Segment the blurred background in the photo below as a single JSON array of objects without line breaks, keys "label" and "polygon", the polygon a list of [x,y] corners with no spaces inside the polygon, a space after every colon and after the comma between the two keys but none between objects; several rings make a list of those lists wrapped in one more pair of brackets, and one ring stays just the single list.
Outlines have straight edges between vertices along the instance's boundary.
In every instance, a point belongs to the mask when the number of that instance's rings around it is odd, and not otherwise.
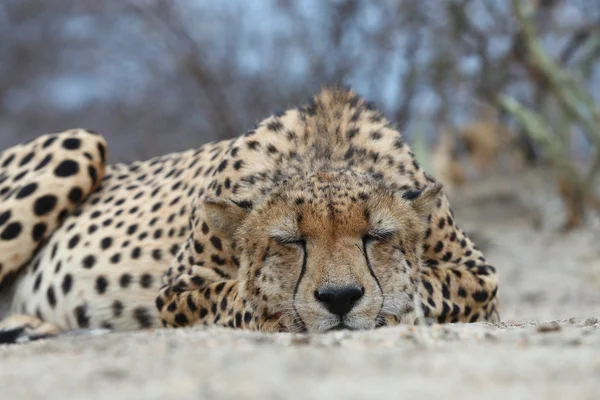
[{"label": "blurred background", "polygon": [[599,205],[593,193],[595,175],[600,166],[600,106],[600,2],[596,0],[258,0],[115,1],[99,0],[3,0],[0,4],[0,149],[44,134],[79,127],[93,129],[108,137],[111,162],[130,161],[201,145],[206,142],[237,136],[271,113],[305,102],[323,84],[344,84],[376,103],[408,138],[424,166],[453,188],[489,175],[518,176],[524,169],[541,168],[549,170],[552,183],[569,209],[565,228],[580,225],[585,209]]}]

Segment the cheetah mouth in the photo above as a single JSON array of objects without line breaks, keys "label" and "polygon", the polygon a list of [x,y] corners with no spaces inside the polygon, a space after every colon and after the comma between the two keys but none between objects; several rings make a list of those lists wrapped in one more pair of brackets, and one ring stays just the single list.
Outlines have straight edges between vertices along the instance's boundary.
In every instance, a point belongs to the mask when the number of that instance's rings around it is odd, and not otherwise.
[{"label": "cheetah mouth", "polygon": [[342,322],[327,330],[328,332],[331,331],[352,330],[356,330]]}]

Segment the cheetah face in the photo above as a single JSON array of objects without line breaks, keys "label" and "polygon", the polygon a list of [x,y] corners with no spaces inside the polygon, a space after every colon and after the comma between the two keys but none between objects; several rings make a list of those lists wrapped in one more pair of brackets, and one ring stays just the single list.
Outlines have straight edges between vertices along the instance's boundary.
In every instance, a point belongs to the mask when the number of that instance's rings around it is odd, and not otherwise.
[{"label": "cheetah face", "polygon": [[413,310],[425,223],[441,192],[441,185],[435,185],[420,192],[400,193],[394,192],[365,175],[346,171],[321,172],[288,180],[251,210],[244,210],[225,200],[206,200],[205,209],[209,223],[229,233],[235,241],[240,261],[239,279],[241,291],[262,318],[278,320],[289,331],[323,332],[340,329],[374,329],[384,321],[398,321]]}]

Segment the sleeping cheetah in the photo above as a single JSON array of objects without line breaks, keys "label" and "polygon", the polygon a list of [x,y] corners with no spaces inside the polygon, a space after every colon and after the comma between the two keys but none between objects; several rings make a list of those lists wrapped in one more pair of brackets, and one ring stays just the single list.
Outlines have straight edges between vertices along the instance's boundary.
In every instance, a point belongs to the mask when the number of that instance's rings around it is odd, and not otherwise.
[{"label": "sleeping cheetah", "polygon": [[74,130],[45,136],[0,153],[0,314],[4,340],[35,338],[79,328],[105,328],[123,330],[194,325],[215,325],[263,331],[322,332],[338,329],[371,329],[388,324],[413,323],[421,314],[438,322],[498,321],[496,273],[476,247],[458,227],[440,184],[422,170],[398,131],[373,106],[349,90],[333,88],[320,91],[309,104],[270,117],[240,137],[140,162],[105,166],[107,146],[102,137],[90,131]]}]

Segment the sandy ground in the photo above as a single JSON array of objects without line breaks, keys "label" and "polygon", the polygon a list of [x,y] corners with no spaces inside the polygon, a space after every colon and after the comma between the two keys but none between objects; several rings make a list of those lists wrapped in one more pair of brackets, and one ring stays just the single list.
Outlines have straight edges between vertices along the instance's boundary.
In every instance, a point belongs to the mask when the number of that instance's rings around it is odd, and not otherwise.
[{"label": "sandy ground", "polygon": [[71,335],[22,345],[0,346],[0,399],[251,399],[411,398],[560,399],[596,399],[600,397],[600,321],[600,254],[598,223],[592,217],[586,228],[566,235],[557,234],[556,228],[561,224],[560,204],[546,178],[537,174],[521,174],[518,179],[489,180],[476,188],[463,189],[451,195],[459,224],[474,236],[500,274],[503,324],[440,325],[418,328],[396,327],[367,332],[337,332],[325,335],[308,336],[281,334],[271,335],[215,329],[186,329],[128,333],[113,333],[94,336]]}]

